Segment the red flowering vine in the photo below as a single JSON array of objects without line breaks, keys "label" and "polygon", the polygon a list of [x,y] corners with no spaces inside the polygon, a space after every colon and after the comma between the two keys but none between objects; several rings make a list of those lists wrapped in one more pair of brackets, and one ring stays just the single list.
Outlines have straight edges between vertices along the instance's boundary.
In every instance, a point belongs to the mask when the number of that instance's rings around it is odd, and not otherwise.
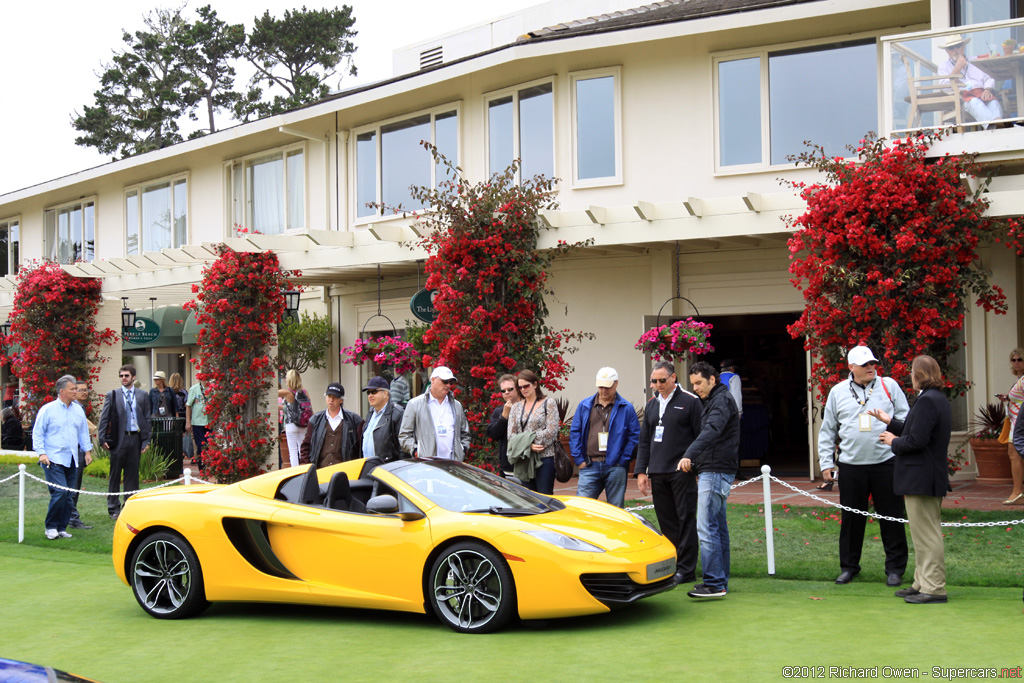
[{"label": "red flowering vine", "polygon": [[473,442],[471,457],[478,466],[494,466],[497,456],[485,433],[491,410],[501,402],[496,385],[498,376],[520,369],[532,369],[541,376],[541,383],[548,391],[559,391],[572,368],[565,359],[581,340],[593,338],[594,334],[551,329],[544,323],[548,312],[544,296],[551,293],[546,276],[552,260],[584,245],[559,242],[556,248],[543,252],[537,250],[540,209],[555,208],[554,180],[538,176],[516,183],[516,163],[483,183],[471,184],[430,144],[425,145],[447,170],[449,179],[438,183],[437,189],[415,188],[412,194],[430,209],[421,218],[427,225],[420,245],[428,252],[426,286],[438,293],[432,302],[438,317],[423,335],[424,349],[438,348],[436,358],[428,352],[423,354],[423,365],[449,365],[459,378],[458,398],[464,404]]},{"label": "red flowering vine", "polygon": [[965,302],[973,295],[986,311],[1007,312],[1004,291],[989,283],[977,252],[978,244],[1010,227],[1010,245],[1019,250],[1016,221],[1000,221],[984,215],[989,204],[981,194],[988,181],[971,194],[963,180],[981,173],[973,154],[927,159],[927,149],[940,134],[928,133],[887,142],[868,135],[855,150],[856,160],[827,157],[819,146],[795,159],[826,174],[828,183],[792,183],[807,203],[807,212],[787,222],[798,231],[789,239],[791,283],[802,289],[806,305],[802,316],[787,329],[795,337],[805,337],[805,348],[813,352],[812,382],[823,400],[829,388],[848,375],[845,351],[851,346],[864,342],[882,359],[886,373],[908,387],[911,360],[924,352],[938,359],[951,394],[962,394],[970,385],[948,362],[951,335],[963,327]]},{"label": "red flowering vine", "polygon": [[[4,339],[0,362],[11,363],[14,373],[21,379],[23,386],[21,411],[26,424],[30,424],[41,406],[54,398],[54,387],[57,379],[66,373],[93,383],[98,381],[100,364],[109,358],[100,355],[101,346],[113,346],[118,340],[115,331],[108,328],[98,331],[95,326],[95,318],[102,300],[102,283],[99,279],[74,277],[63,270],[60,265],[49,262],[35,262],[19,270],[10,321],[12,330]],[[19,352],[6,355],[12,344],[21,347]]]},{"label": "red flowering vine", "polygon": [[262,473],[264,465],[277,443],[266,397],[276,378],[274,359],[266,352],[276,339],[275,327],[281,320],[285,308],[284,291],[291,288],[274,252],[236,252],[221,245],[218,259],[204,268],[202,286],[192,286],[197,298],[184,306],[194,311],[201,329],[197,338],[201,356],[195,362],[207,397],[206,412],[210,418],[210,431],[203,460],[208,472],[224,483],[231,483]]}]

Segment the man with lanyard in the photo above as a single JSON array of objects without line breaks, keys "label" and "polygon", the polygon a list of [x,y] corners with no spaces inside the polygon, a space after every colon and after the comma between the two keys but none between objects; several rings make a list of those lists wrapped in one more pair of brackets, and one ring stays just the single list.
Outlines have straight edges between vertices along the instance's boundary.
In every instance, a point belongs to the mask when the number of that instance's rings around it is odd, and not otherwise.
[{"label": "man with lanyard", "polygon": [[134,388],[136,370],[133,365],[123,365],[118,372],[122,387],[109,392],[105,398],[98,427],[98,434],[103,446],[110,452],[110,472],[107,504],[109,516],[114,520],[119,516],[121,505],[118,494],[121,490],[122,473],[124,491],[136,492],[139,488],[139,472],[141,453],[149,445],[151,429],[150,420],[150,406],[148,393]]},{"label": "man with lanyard", "polygon": [[639,438],[640,428],[636,413],[631,404],[617,393],[618,375],[613,367],[600,368],[596,379],[597,393],[582,400],[575,412],[570,430],[570,452],[579,469],[578,496],[595,499],[604,489],[608,503],[624,508],[629,463]]},{"label": "man with lanyard", "polygon": [[[840,504],[854,509],[868,511],[869,497],[873,502],[876,514],[899,518],[905,517],[903,498],[894,493],[894,453],[878,439],[887,426],[867,413],[877,408],[903,421],[909,411],[909,404],[895,380],[877,375],[878,361],[867,346],[856,346],[850,350],[847,357],[850,377],[831,388],[826,402],[818,442],[820,465],[825,482],[832,481],[836,470],[835,457],[838,442],[838,471],[840,482]],[[866,519],[864,515],[842,510],[839,540],[840,575],[834,580],[838,584],[848,584],[859,573]],[[908,559],[908,548],[903,523],[878,520],[885,555],[886,584],[891,587],[900,586]]]},{"label": "man with lanyard", "polygon": [[[89,436],[86,416],[80,405],[75,401],[77,390],[75,378],[66,374],[57,380],[56,387],[57,399],[44,405],[38,412],[33,429],[33,443],[47,482],[53,485],[50,489],[50,500],[45,520],[45,535],[48,540],[73,537],[66,530],[70,521],[72,509],[72,489],[75,485],[77,470],[91,461],[92,443]],[[80,451],[85,453],[85,463],[78,461]]]},{"label": "man with lanyard", "polygon": [[448,367],[438,365],[431,374],[429,387],[426,392],[410,400],[405,409],[399,436],[402,449],[409,454],[422,458],[433,457],[463,461],[470,445],[469,427],[462,405],[449,393],[458,381]]},{"label": "man with lanyard", "polygon": [[655,365],[651,375],[651,385],[655,390],[654,398],[646,405],[640,436],[637,462],[635,470],[640,491],[644,495],[651,495],[660,528],[665,535],[677,548],[676,583],[694,582],[699,543],[697,528],[697,482],[695,474],[677,470],[678,463],[701,429],[702,406],[699,397],[678,385],[674,365],[667,361],[660,361]]},{"label": "man with lanyard", "polygon": [[202,455],[205,448],[209,419],[205,411],[206,403],[205,391],[201,382],[197,382],[189,390],[186,401],[185,424],[185,432],[192,435],[195,447],[194,452],[193,463],[198,469],[202,468]]}]

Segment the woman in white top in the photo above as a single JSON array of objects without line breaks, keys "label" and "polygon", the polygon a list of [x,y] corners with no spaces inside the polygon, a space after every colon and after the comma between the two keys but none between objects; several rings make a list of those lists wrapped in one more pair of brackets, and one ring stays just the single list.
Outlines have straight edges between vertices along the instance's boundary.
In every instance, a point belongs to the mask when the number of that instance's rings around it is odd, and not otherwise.
[{"label": "woman in white top", "polygon": [[533,431],[535,435],[534,443],[531,447],[533,451],[541,454],[542,464],[536,471],[534,480],[524,483],[529,489],[548,495],[552,494],[555,478],[554,455],[554,444],[558,437],[559,423],[559,414],[556,402],[551,397],[545,397],[539,383],[539,378],[536,373],[530,370],[523,370],[516,378],[517,386],[521,399],[512,406],[508,419],[508,436],[527,431]]},{"label": "woman in white top", "polygon": [[286,388],[280,389],[277,395],[285,401],[283,417],[283,422],[288,446],[290,466],[294,467],[299,464],[300,447],[305,433],[305,427],[299,427],[302,410],[299,402],[303,400],[309,401],[308,397],[302,387],[301,377],[298,371],[291,369],[286,376]]}]

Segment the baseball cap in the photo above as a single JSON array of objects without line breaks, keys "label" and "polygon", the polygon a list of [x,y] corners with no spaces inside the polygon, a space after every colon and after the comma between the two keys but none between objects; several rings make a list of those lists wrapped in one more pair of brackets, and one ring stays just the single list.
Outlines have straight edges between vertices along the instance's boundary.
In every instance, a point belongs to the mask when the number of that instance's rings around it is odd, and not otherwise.
[{"label": "baseball cap", "polygon": [[437,377],[445,381],[456,379],[451,370],[445,366],[437,366],[431,374],[430,379]]},{"label": "baseball cap", "polygon": [[325,395],[329,395],[337,397],[344,397],[345,393],[344,388],[340,383],[335,382],[329,384],[326,389]]},{"label": "baseball cap", "polygon": [[868,347],[862,345],[851,348],[847,357],[848,363],[860,366],[864,365],[871,361],[878,362],[878,360]]},{"label": "baseball cap", "polygon": [[166,373],[163,371],[158,371],[153,374],[153,379],[162,379],[166,380]]},{"label": "baseball cap", "polygon": [[615,369],[610,367],[603,367],[598,371],[596,379],[596,386],[608,388],[612,387],[617,380],[618,382],[618,375]]},{"label": "baseball cap", "polygon": [[383,390],[390,391],[390,386],[387,380],[382,377],[377,376],[370,379],[367,385],[363,389],[364,392],[372,390]]}]

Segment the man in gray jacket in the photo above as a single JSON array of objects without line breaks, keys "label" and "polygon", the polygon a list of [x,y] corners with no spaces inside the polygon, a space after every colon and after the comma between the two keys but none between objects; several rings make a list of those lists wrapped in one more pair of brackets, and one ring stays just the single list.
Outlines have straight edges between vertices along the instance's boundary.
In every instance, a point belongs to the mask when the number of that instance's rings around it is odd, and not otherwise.
[{"label": "man in gray jacket", "polygon": [[[909,405],[900,387],[893,379],[877,376],[878,361],[867,346],[856,346],[848,352],[849,378],[834,386],[830,391],[825,405],[818,443],[820,465],[825,482],[832,481],[836,469],[835,456],[838,442],[838,471],[840,475],[840,503],[853,509],[867,511],[870,496],[877,514],[900,518],[905,517],[903,498],[894,493],[894,453],[878,437],[887,429],[884,423],[868,415],[868,410],[879,409],[901,421],[907,417]],[[847,584],[859,573],[866,519],[863,515],[842,510],[839,540],[840,574],[834,581],[838,584]],[[903,523],[879,520],[879,525],[885,556],[886,584],[891,587],[900,586],[908,559],[908,548]]]},{"label": "man in gray jacket", "polygon": [[431,373],[428,391],[410,400],[406,407],[402,422],[399,438],[402,449],[412,455],[423,458],[432,457],[463,461],[470,444],[470,437],[468,423],[462,406],[450,393],[457,381],[450,368],[439,366]]}]

